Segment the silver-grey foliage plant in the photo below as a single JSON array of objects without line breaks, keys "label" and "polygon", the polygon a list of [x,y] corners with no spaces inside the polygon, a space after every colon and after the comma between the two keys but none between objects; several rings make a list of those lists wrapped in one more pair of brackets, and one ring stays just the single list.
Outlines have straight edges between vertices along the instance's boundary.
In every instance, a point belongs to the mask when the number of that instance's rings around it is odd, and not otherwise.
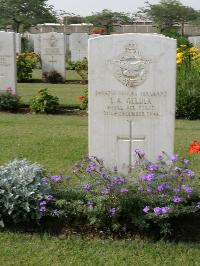
[{"label": "silver-grey foliage plant", "polygon": [[4,221],[8,219],[15,223],[25,221],[32,219],[40,219],[39,203],[45,196],[49,190],[49,186],[47,182],[44,182],[45,178],[44,177],[45,171],[40,165],[36,163],[32,163],[26,160],[15,160],[0,167],[0,225],[4,227]]}]

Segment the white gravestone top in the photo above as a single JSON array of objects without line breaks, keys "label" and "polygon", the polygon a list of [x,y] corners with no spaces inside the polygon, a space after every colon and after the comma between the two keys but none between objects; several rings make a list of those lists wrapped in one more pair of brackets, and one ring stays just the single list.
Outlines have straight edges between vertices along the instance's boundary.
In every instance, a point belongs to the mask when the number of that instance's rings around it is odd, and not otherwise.
[{"label": "white gravestone top", "polygon": [[121,172],[125,173],[130,172],[134,164],[135,159],[134,150],[139,149],[145,152],[147,159],[154,161],[159,154],[164,151],[172,155],[174,147],[175,102],[176,80],[176,40],[155,34],[122,34],[92,38],[89,41],[89,155],[97,157],[104,160],[106,166],[110,168],[116,165]]},{"label": "white gravestone top", "polygon": [[17,84],[16,77],[16,54],[15,37],[15,33],[11,32],[0,32],[0,92],[3,92],[7,90],[7,89],[11,89],[13,93],[16,93],[16,82]]}]

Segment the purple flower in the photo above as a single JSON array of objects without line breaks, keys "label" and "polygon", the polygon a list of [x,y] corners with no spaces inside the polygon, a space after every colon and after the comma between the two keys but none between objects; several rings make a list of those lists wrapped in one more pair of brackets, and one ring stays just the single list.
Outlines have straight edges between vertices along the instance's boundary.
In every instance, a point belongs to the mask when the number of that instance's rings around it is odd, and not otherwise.
[{"label": "purple flower", "polygon": [[171,156],[171,161],[173,162],[177,162],[179,158],[177,154],[175,154]]},{"label": "purple flower", "polygon": [[155,174],[149,174],[142,176],[141,179],[146,181],[150,181],[150,182],[155,180]]},{"label": "purple flower", "polygon": [[112,217],[113,216],[114,216],[116,212],[116,208],[111,208],[109,211]]},{"label": "purple flower", "polygon": [[181,168],[180,167],[176,167],[174,168],[176,172],[181,172]]},{"label": "purple flower", "polygon": [[109,174],[106,172],[102,172],[101,175],[103,178],[108,179],[110,178]]},{"label": "purple flower", "polygon": [[173,198],[173,202],[176,203],[178,203],[183,202],[183,198],[178,196],[174,196]]},{"label": "purple flower", "polygon": [[158,207],[156,207],[152,210],[154,210],[154,213],[158,214],[162,214],[162,208]]},{"label": "purple flower", "polygon": [[41,208],[40,206],[40,211],[43,215],[46,211],[46,207],[44,206],[43,206]]},{"label": "purple flower", "polygon": [[122,193],[127,193],[129,190],[126,188],[121,188],[120,191]]},{"label": "purple flower", "polygon": [[84,184],[84,189],[88,191],[92,189],[92,186],[90,184],[86,184],[85,186]]},{"label": "purple flower", "polygon": [[117,172],[118,170],[117,166],[114,166],[113,169],[114,172]]},{"label": "purple flower", "polygon": [[158,170],[158,166],[154,164],[148,166],[148,170],[153,171],[157,171]]},{"label": "purple flower", "polygon": [[87,207],[90,209],[94,208],[93,207],[93,202],[89,201],[88,200]]},{"label": "purple flower", "polygon": [[191,187],[184,185],[182,185],[181,188],[188,194],[192,194],[193,193],[193,189]]},{"label": "purple flower", "polygon": [[166,190],[168,190],[172,187],[168,184],[166,183],[162,183],[164,184],[161,184],[157,186],[157,190],[160,192],[162,192]]},{"label": "purple flower", "polygon": [[90,164],[89,162],[88,168],[87,166],[86,172],[89,172],[96,171],[97,167],[96,163],[95,162],[91,162]]},{"label": "purple flower", "polygon": [[158,161],[162,161],[163,160],[163,156],[161,155],[160,154],[157,158]]},{"label": "purple flower", "polygon": [[190,164],[190,161],[188,159],[184,159],[183,161],[185,165],[186,163],[186,165]]},{"label": "purple flower", "polygon": [[200,202],[197,202],[196,208],[200,209]]},{"label": "purple flower", "polygon": [[162,213],[165,214],[169,212],[170,210],[170,208],[168,207],[162,207],[161,210],[162,208]]},{"label": "purple flower", "polygon": [[59,210],[58,209],[54,209],[53,211],[52,209],[52,215],[55,216],[59,216]]},{"label": "purple flower", "polygon": [[174,193],[175,191],[177,195],[179,193],[182,191],[178,188],[174,189]]},{"label": "purple flower", "polygon": [[154,192],[153,191],[151,188],[147,188],[147,192],[150,193]]},{"label": "purple flower", "polygon": [[111,189],[109,188],[105,188],[102,190],[102,194],[108,195],[109,193],[110,195]]},{"label": "purple flower", "polygon": [[50,179],[55,182],[59,182],[62,178],[61,176],[51,176]]},{"label": "purple flower", "polygon": [[42,178],[41,181],[42,184],[47,185],[48,185],[48,179],[46,178]]},{"label": "purple flower", "polygon": [[48,203],[44,200],[40,202],[40,206],[44,206]]},{"label": "purple flower", "polygon": [[189,169],[185,169],[184,172],[186,174],[190,177],[193,178],[191,177],[195,177],[195,173]]},{"label": "purple flower", "polygon": [[143,212],[148,213],[150,209],[149,206],[146,206],[143,210]]},{"label": "purple flower", "polygon": [[170,211],[170,208],[168,207],[155,207],[153,210],[155,211],[153,212],[159,215],[162,214],[165,214]]},{"label": "purple flower", "polygon": [[50,193],[47,197],[47,201],[52,201],[53,199],[53,197]]}]

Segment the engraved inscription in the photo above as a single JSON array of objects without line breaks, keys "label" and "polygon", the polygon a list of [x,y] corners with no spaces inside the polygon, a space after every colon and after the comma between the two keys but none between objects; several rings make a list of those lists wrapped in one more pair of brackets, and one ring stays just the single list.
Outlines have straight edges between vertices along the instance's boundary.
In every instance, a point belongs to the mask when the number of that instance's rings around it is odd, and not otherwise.
[{"label": "engraved inscription", "polygon": [[144,91],[138,92],[128,91],[109,91],[111,90],[105,91],[100,91],[96,90],[96,97],[104,97],[103,103],[104,101],[104,108],[103,112],[104,116],[108,116],[133,118],[141,117],[148,118],[158,118],[161,116],[160,109],[160,103],[164,100],[167,95],[167,91],[150,91],[146,92]]},{"label": "engraved inscription", "polygon": [[125,48],[125,52],[121,54],[112,60],[109,60],[106,62],[109,68],[110,69],[117,80],[127,87],[132,88],[142,84],[147,78],[147,76],[149,69],[150,60],[144,59],[137,50],[136,48],[136,44],[134,42],[130,42]]},{"label": "engraved inscription", "polygon": [[8,59],[10,58],[7,56],[0,56],[0,65],[3,66],[7,66],[11,65]]},{"label": "engraved inscription", "polygon": [[47,48],[45,49],[46,53],[46,54],[50,54],[54,55],[55,53],[55,55],[60,53],[60,49],[58,48]]}]

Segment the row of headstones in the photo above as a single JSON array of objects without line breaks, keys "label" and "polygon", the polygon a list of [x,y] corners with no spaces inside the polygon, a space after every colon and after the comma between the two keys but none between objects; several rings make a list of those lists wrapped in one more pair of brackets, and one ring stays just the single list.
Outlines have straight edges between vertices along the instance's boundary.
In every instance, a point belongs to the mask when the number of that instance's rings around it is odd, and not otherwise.
[{"label": "row of headstones", "polygon": [[[68,55],[70,51],[70,60],[76,62],[88,57],[88,40],[89,38],[95,36],[93,35],[89,35],[86,33],[72,33],[71,35],[67,35],[60,33],[59,32],[58,36],[63,36],[65,43],[65,50],[67,55]],[[35,53],[40,54],[41,54],[42,46],[43,46],[42,41],[45,35],[45,33],[40,33],[42,34],[27,34],[25,35],[28,39],[30,43],[33,48]]]},{"label": "row of headstones", "polygon": [[[148,159],[154,161],[156,156],[163,150],[168,154],[173,154],[174,144],[175,106],[176,78],[176,40],[156,34],[121,34],[119,35],[104,36],[89,39],[89,151],[89,155],[103,159],[107,167],[117,166],[119,171],[124,173],[131,172],[133,167],[134,158],[134,150],[139,149],[145,152]],[[15,87],[15,47],[14,34],[10,33],[0,33],[0,88],[11,87],[14,91]],[[65,44],[63,35],[49,33],[42,36],[41,43],[41,52],[44,68],[56,67],[58,70],[64,68],[65,60],[63,60],[65,53]]]}]

